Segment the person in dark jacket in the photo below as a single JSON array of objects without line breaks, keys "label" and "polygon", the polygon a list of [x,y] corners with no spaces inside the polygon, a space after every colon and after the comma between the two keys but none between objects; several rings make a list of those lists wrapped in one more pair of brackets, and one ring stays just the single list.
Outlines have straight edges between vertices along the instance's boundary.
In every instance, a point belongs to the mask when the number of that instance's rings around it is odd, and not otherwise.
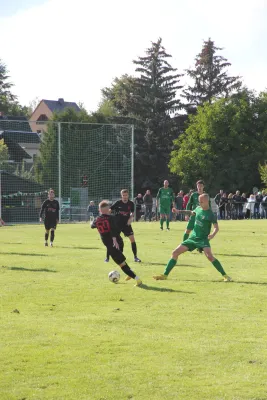
[{"label": "person in dark jacket", "polygon": [[150,190],[147,190],[143,198],[144,206],[145,204],[145,215],[144,219],[146,222],[147,218],[151,223],[152,216],[153,198],[151,194]]}]

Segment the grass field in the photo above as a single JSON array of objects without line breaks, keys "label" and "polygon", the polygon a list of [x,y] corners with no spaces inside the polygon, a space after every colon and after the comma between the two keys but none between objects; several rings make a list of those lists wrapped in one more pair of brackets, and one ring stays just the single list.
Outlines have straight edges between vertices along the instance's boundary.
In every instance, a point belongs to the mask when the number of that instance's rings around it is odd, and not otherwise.
[{"label": "grass field", "polygon": [[123,274],[118,284],[110,283],[107,276],[112,269],[119,269],[112,263],[104,264],[105,251],[96,231],[90,229],[89,224],[61,225],[57,228],[54,248],[44,248],[43,226],[13,226],[0,228],[1,315],[0,320],[0,400],[147,400],[205,399],[220,400],[267,400],[267,220],[252,221],[224,221],[220,223],[220,232],[212,242],[213,251],[235,282],[223,283],[219,274],[204,256],[195,252],[183,255],[167,281],[153,281],[153,274],[163,272],[172,250],[181,240],[185,223],[172,223],[170,232],[160,231],[158,223],[134,223],[139,256],[143,262],[134,265],[128,239],[125,243],[125,252],[128,262],[141,277],[145,285],[141,288],[134,287],[134,281],[125,282]]}]

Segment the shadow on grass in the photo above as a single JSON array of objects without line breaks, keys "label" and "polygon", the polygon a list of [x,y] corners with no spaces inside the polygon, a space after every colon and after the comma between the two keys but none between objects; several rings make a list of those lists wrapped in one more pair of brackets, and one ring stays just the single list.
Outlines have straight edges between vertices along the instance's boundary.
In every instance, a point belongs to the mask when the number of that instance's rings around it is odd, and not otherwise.
[{"label": "shadow on grass", "polygon": [[[267,255],[260,255],[244,254],[238,254],[222,253],[216,253],[216,257],[217,255],[219,256],[223,256],[236,257],[240,257],[257,258],[267,258]],[[193,253],[191,254],[198,255],[197,253]]]},{"label": "shadow on grass", "polygon": [[224,282],[221,280],[214,280],[210,281],[204,280],[182,280],[182,282],[191,282],[208,283],[218,283],[226,285],[239,284],[257,285],[260,285],[267,286],[267,282],[256,282],[246,281],[248,282],[240,281],[234,281],[234,280],[231,282]]},{"label": "shadow on grass", "polygon": [[55,246],[58,248],[65,248],[72,249],[76,250],[74,249],[89,250],[97,250],[101,248],[96,247],[90,247],[76,246],[78,247],[74,246]]},{"label": "shadow on grass", "polygon": [[20,244],[24,244],[21,242],[0,242],[3,244],[16,244],[14,245]]},{"label": "shadow on grass", "polygon": [[12,255],[27,256],[49,256],[46,254],[30,253],[26,253],[12,252],[1,252],[0,250],[0,254],[8,255]]},{"label": "shadow on grass", "polygon": [[1,267],[9,270],[21,271],[38,272],[47,272],[56,273],[57,271],[44,268],[42,269],[33,269],[35,268],[31,269],[22,267],[11,267],[3,266]]},{"label": "shadow on grass", "polygon": [[170,292],[190,294],[195,294],[195,292],[191,292],[179,290],[173,290],[175,289],[161,287],[149,286],[145,284],[143,284],[139,287],[142,289],[146,290],[150,290],[160,292]]},{"label": "shadow on grass", "polygon": [[[200,268],[204,268],[206,267],[200,266],[189,264],[181,264],[179,263],[175,266],[178,267],[185,267]],[[166,266],[166,263],[158,263],[148,262],[143,263],[146,265],[155,265]]]}]

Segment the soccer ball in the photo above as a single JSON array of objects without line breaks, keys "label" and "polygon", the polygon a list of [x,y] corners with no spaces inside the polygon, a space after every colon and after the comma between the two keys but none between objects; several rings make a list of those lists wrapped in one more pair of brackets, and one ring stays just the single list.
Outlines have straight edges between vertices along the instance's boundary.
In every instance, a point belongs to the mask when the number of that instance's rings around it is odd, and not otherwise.
[{"label": "soccer ball", "polygon": [[117,283],[119,281],[120,277],[120,276],[119,272],[115,271],[111,271],[108,275],[110,281],[114,283]]}]

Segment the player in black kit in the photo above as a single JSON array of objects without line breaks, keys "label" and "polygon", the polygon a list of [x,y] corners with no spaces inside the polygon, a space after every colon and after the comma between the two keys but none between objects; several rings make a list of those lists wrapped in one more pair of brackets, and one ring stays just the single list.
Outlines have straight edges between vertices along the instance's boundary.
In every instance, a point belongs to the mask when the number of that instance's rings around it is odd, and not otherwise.
[{"label": "player in black kit", "polygon": [[55,194],[53,189],[50,189],[48,193],[48,199],[44,201],[41,208],[39,218],[40,216],[40,222],[42,222],[42,218],[44,213],[45,238],[45,246],[48,246],[49,231],[51,231],[50,236],[50,246],[53,247],[53,243],[55,235],[55,231],[57,224],[59,220],[59,204],[57,200],[55,200]]},{"label": "player in black kit", "polygon": [[[129,238],[134,256],[134,262],[142,262],[137,256],[137,246],[135,240],[134,233],[131,224],[134,218],[134,203],[129,200],[129,193],[127,189],[123,189],[121,192],[121,200],[116,201],[111,207],[111,209],[115,215],[117,225],[120,233],[124,233],[124,236]],[[107,251],[107,257],[105,261],[108,262],[110,258]]]},{"label": "player in black kit", "polygon": [[115,216],[109,214],[112,212],[110,211],[108,201],[104,200],[99,203],[99,211],[100,215],[95,219],[91,225],[91,228],[97,228],[103,243],[106,247],[109,254],[112,258],[116,264],[120,266],[122,270],[127,276],[126,280],[131,279],[131,278],[136,280],[136,286],[142,285],[142,281],[131,269],[126,262],[126,259],[120,248],[119,242],[121,238],[119,240],[118,229],[117,231]]}]

